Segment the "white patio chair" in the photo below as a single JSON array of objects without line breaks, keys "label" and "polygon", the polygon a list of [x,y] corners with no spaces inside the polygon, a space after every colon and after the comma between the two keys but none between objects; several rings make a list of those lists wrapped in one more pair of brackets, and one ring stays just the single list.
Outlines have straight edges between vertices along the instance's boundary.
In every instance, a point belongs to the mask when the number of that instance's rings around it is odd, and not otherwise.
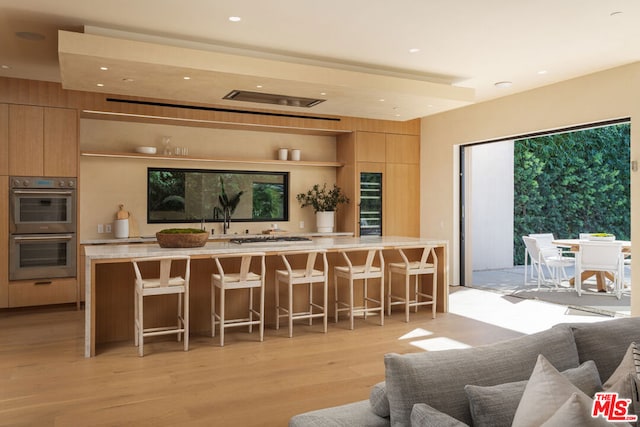
[{"label": "white patio chair", "polygon": [[[542,268],[546,268],[550,276],[550,282],[557,290],[562,279],[569,280],[565,268],[573,266],[575,261],[574,257],[566,257],[562,255],[562,250],[554,245],[548,246],[540,246],[536,238],[528,236],[523,236],[523,240],[530,258],[532,267],[537,271],[537,288],[539,291],[543,281],[548,282]],[[527,268],[526,262],[528,257],[525,254],[525,286],[527,282],[527,276],[526,274]]]},{"label": "white patio chair", "polygon": [[614,276],[614,295],[620,300],[622,289],[622,283],[624,276],[623,270],[624,266],[624,256],[622,252],[622,244],[619,242],[606,242],[582,241],[579,250],[576,254],[576,274],[575,287],[580,297],[582,290],[582,271],[605,272],[611,272]]}]

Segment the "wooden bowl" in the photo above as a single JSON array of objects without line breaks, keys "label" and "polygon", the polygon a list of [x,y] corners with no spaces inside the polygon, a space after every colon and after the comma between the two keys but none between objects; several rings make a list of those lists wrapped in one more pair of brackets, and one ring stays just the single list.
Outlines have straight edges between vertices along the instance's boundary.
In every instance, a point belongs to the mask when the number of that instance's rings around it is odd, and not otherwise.
[{"label": "wooden bowl", "polygon": [[201,247],[205,245],[209,236],[207,232],[195,233],[168,233],[156,232],[156,238],[161,248],[190,248]]}]

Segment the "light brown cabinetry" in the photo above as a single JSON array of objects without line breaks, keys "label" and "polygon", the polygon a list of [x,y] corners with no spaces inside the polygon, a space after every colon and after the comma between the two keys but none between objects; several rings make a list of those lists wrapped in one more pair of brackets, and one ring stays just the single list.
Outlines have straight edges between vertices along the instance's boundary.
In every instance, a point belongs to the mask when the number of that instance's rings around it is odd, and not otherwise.
[{"label": "light brown cabinetry", "polygon": [[8,157],[9,136],[8,123],[9,119],[8,110],[8,104],[0,104],[0,176],[4,175],[8,175],[8,164],[9,166]]},{"label": "light brown cabinetry", "polygon": [[418,135],[390,134],[386,133],[357,131],[351,134],[338,136],[337,153],[337,160],[343,162],[345,166],[337,171],[337,182],[353,202],[338,212],[337,221],[341,231],[350,231],[359,234],[359,199],[360,177],[362,172],[383,173],[383,224],[382,231],[383,235],[409,236],[419,236],[420,230],[419,210],[420,206],[419,176],[420,140]]},{"label": "light brown cabinetry", "polygon": [[9,197],[8,192],[8,176],[0,176],[0,199],[4,201],[0,205],[0,308],[8,307],[8,247],[9,243],[8,222],[8,216],[9,210],[7,201]]},{"label": "light brown cabinetry", "polygon": [[1,104],[0,109],[0,185],[0,198],[6,202],[0,205],[0,259],[2,263],[0,270],[0,308],[32,306],[75,302],[77,298],[77,281],[76,277],[64,278],[8,281],[9,257],[8,211],[9,189],[9,176],[25,176],[76,177],[78,173],[78,118],[76,109],[72,109],[11,104]]},{"label": "light brown cabinetry", "polygon": [[76,110],[59,108],[18,105],[8,105],[8,143],[9,175],[24,176],[77,176],[78,152],[78,122]]},{"label": "light brown cabinetry", "polygon": [[67,303],[76,301],[78,291],[76,278],[56,278],[54,279],[40,279],[13,281],[9,282],[8,297],[9,307],[19,307]]}]

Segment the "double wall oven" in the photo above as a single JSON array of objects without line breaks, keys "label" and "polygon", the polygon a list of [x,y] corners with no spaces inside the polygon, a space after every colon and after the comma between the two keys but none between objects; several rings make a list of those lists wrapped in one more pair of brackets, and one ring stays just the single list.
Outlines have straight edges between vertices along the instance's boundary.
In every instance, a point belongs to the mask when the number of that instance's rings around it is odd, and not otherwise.
[{"label": "double wall oven", "polygon": [[76,178],[26,177],[10,177],[10,209],[9,276],[10,280],[19,280],[76,276]]}]

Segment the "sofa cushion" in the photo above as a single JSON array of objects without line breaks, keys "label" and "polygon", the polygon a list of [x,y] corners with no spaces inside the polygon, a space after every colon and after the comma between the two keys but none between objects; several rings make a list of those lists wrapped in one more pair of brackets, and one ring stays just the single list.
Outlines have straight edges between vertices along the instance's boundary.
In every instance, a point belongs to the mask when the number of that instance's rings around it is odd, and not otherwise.
[{"label": "sofa cushion", "polygon": [[514,417],[512,427],[537,427],[546,421],[570,398],[573,393],[578,393],[588,397],[559,372],[543,355],[538,356],[536,365],[526,386]]},{"label": "sofa cushion", "polygon": [[316,410],[297,415],[291,418],[289,422],[289,427],[351,427],[356,426],[379,427],[389,427],[389,419],[385,418],[379,417],[372,412],[369,400],[364,400],[358,402],[324,409]]},{"label": "sofa cushion", "polygon": [[385,381],[378,383],[371,388],[370,395],[370,401],[373,412],[377,415],[383,417],[389,417],[390,415],[389,404],[386,392],[386,386]]},{"label": "sofa cushion", "polygon": [[[508,427],[512,425],[513,419],[528,381],[524,380],[486,387],[471,385],[464,386],[468,398],[474,427]],[[602,387],[598,371],[593,361],[588,361],[576,368],[572,368],[561,372],[565,377],[588,396],[593,396],[596,392],[601,391]]]},{"label": "sofa cushion", "polygon": [[567,325],[498,343],[472,348],[408,354],[404,355],[394,354],[385,355],[385,374],[387,394],[389,402],[391,422],[393,426],[410,426],[410,414],[415,403],[425,403],[467,424],[471,424],[472,420],[464,387],[468,384],[487,386],[522,380],[529,378],[539,354],[544,354],[557,368],[564,370],[578,366],[578,357],[571,330]]},{"label": "sofa cushion", "polygon": [[413,406],[410,418],[411,427],[468,427],[468,425],[451,417],[450,416],[439,411],[424,403],[420,403]]},{"label": "sofa cushion", "polygon": [[593,323],[584,323],[570,324],[575,340],[580,362],[591,360],[595,362],[603,380],[610,377],[620,363],[628,347],[631,342],[640,342],[640,316],[630,318],[621,318]]}]

